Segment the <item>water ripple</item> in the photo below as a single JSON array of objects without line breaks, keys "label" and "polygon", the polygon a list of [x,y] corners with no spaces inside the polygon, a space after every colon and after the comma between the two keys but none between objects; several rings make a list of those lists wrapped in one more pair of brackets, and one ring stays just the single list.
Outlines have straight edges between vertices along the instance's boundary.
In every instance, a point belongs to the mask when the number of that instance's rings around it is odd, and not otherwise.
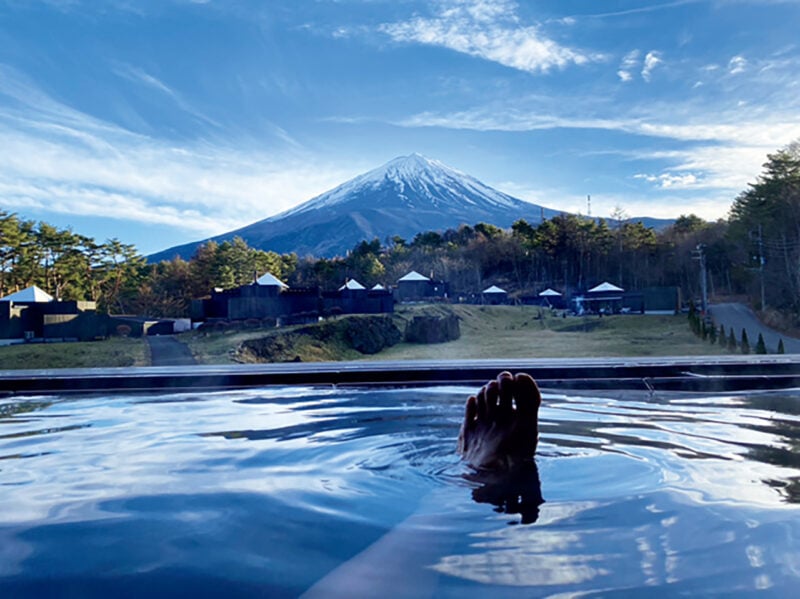
[{"label": "water ripple", "polygon": [[[386,568],[428,573],[405,581],[422,587],[436,573],[436,596],[453,596],[472,591],[502,596],[521,586],[539,590],[533,594],[638,591],[715,594],[748,591],[781,593],[798,582],[800,567],[794,551],[800,532],[800,395],[789,393],[713,396],[606,396],[547,394],[542,407],[537,471],[526,481],[487,480],[471,475],[453,453],[464,399],[474,389],[347,389],[302,387],[221,392],[73,398],[0,399],[0,589],[34,597],[53,580],[83,596],[106,596],[114,589],[139,590],[133,579],[167,591],[175,581],[203,596],[224,586],[232,596],[269,588],[270,594],[295,596],[331,572],[348,572],[392,541],[397,545]],[[534,526],[507,526],[522,521]]]}]

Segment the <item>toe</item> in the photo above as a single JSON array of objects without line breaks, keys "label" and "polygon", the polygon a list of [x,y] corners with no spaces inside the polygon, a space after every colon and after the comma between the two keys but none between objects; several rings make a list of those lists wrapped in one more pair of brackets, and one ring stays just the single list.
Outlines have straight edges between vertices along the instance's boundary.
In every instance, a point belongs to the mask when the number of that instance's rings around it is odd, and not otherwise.
[{"label": "toe", "polygon": [[488,420],[488,410],[486,396],[486,385],[480,389],[477,395],[476,399],[477,409],[477,420]]},{"label": "toe", "polygon": [[534,379],[526,373],[518,373],[514,378],[514,388],[513,392],[520,421],[521,420],[527,420],[536,418],[541,401],[541,395],[538,387]]},{"label": "toe", "polygon": [[475,396],[470,396],[467,401],[465,407],[465,416],[464,425],[465,429],[473,425],[478,413],[478,408],[477,401]]},{"label": "toe", "polygon": [[485,386],[486,394],[487,418],[494,421],[497,417],[499,390],[499,386],[497,381],[491,381]]},{"label": "toe", "polygon": [[515,385],[514,377],[508,372],[503,372],[498,377],[499,400],[497,416],[497,420],[509,421],[513,416],[513,400]]}]

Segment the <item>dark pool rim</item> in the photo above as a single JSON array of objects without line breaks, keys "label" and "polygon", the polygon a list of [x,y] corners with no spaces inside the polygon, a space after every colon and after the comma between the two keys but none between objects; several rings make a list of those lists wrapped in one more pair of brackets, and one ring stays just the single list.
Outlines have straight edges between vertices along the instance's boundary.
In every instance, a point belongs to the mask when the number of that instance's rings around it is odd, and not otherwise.
[{"label": "dark pool rim", "polygon": [[280,385],[371,385],[396,386],[479,385],[494,377],[502,370],[525,371],[534,376],[544,389],[585,390],[612,390],[711,392],[788,389],[800,387],[800,354],[784,355],[632,358],[465,360],[415,361],[378,361],[145,367],[21,370],[0,370],[0,395],[85,393],[127,391],[171,391],[232,389]]}]

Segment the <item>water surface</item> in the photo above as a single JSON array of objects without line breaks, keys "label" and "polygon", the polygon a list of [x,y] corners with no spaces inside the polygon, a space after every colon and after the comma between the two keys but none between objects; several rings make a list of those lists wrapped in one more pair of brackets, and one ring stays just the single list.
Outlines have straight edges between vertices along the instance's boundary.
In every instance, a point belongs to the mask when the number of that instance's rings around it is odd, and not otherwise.
[{"label": "water surface", "polygon": [[210,393],[4,399],[0,409],[0,597],[283,596],[343,594],[521,597],[580,593],[589,595],[762,594],[787,597],[800,581],[800,393],[711,396],[575,396],[545,394],[537,468],[514,480],[476,478],[453,454],[466,388],[398,389],[294,388]]}]

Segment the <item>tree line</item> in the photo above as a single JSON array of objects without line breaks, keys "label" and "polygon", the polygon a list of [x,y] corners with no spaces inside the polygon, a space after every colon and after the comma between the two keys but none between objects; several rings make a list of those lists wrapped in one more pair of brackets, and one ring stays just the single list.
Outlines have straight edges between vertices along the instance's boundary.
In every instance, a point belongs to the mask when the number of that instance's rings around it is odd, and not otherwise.
[{"label": "tree line", "polygon": [[570,294],[607,280],[629,290],[653,286],[678,286],[686,298],[698,298],[701,293],[700,260],[704,261],[710,295],[748,296],[756,308],[773,308],[800,320],[800,145],[796,143],[769,155],[761,176],[736,197],[727,218],[710,223],[692,214],[680,216],[671,226],[659,231],[628,219],[618,210],[611,220],[564,213],[535,225],[520,219],[506,230],[485,222],[443,231],[425,231],[408,240],[398,237],[359,242],[346,256],[334,258],[305,258],[250,248],[242,239],[201,245],[189,261],[177,258],[150,265],[132,246],[114,239],[101,243],[69,231],[19,218],[16,214],[0,211],[0,293],[4,295],[34,283],[58,298],[95,300],[102,311],[157,316],[188,315],[191,300],[208,295],[215,288],[230,288],[251,282],[255,273],[270,272],[293,286],[315,286],[335,290],[349,277],[365,285],[392,284],[411,270],[449,282],[452,295],[476,293],[495,283],[517,296],[537,293],[548,286]]}]

